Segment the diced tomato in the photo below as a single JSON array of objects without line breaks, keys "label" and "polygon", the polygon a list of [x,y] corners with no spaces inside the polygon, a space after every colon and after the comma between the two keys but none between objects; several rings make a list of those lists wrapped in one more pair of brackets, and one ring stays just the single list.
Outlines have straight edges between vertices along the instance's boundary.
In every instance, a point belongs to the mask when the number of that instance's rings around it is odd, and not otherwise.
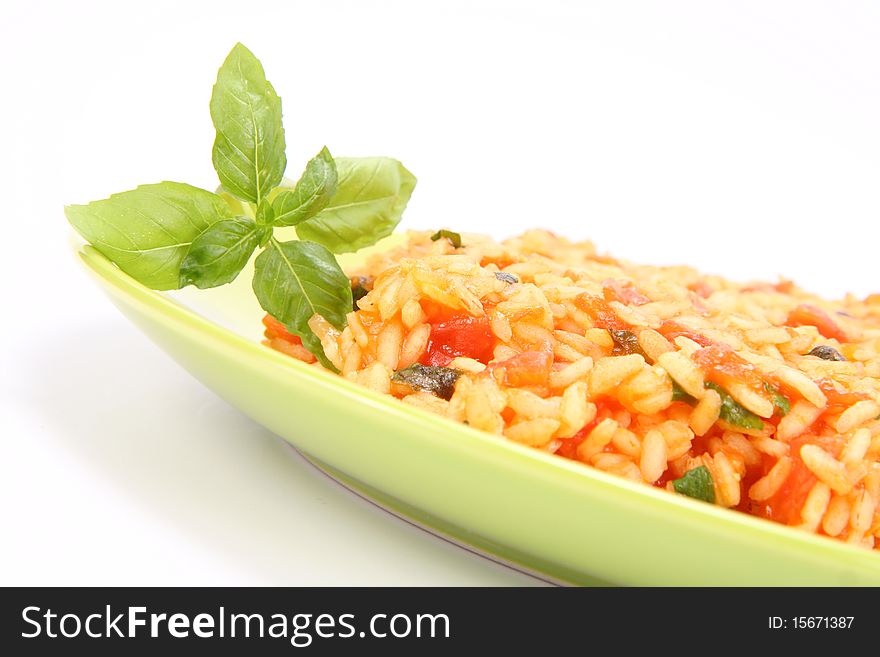
[{"label": "diced tomato", "polygon": [[784,279],[774,285],[775,290],[781,293],[788,294],[792,292],[795,286],[794,282],[792,280]]},{"label": "diced tomato", "polygon": [[577,449],[593,429],[603,420],[614,416],[616,411],[620,406],[613,400],[605,398],[595,401],[597,408],[597,413],[594,419],[579,430],[577,433],[570,437],[561,439],[561,445],[555,452],[555,454],[571,459],[577,460]]},{"label": "diced tomato", "polygon": [[687,337],[703,347],[707,347],[716,344],[713,340],[693,331],[681,324],[673,320],[665,320],[657,330],[671,342],[680,336]]},{"label": "diced tomato", "polygon": [[572,437],[562,439],[560,447],[556,450],[555,454],[571,459],[577,459],[577,450],[580,445],[586,438],[592,430],[598,423],[598,418],[586,425]]},{"label": "diced tomato", "polygon": [[453,315],[455,311],[447,306],[434,301],[428,298],[424,298],[419,302],[429,322],[436,323],[446,319]]},{"label": "diced tomato", "polygon": [[778,283],[773,284],[769,283],[756,283],[742,287],[741,290],[744,292],[777,292],[785,294],[789,293],[794,289],[795,285],[793,281],[785,279],[781,279]]},{"label": "diced tomato", "polygon": [[864,393],[854,392],[839,392],[833,382],[828,379],[822,379],[816,382],[825,395],[828,402],[829,406],[843,406],[848,407],[860,401],[871,399],[870,396]]},{"label": "diced tomato", "polygon": [[822,379],[816,382],[825,395],[828,403],[822,412],[823,419],[827,416],[833,416],[841,413],[849,407],[858,402],[871,399],[869,395],[857,392],[839,392],[833,382],[829,379]]},{"label": "diced tomato", "polygon": [[677,479],[676,475],[672,471],[668,466],[667,468],[661,475],[658,479],[654,481],[652,485],[657,488],[665,489],[668,482]]},{"label": "diced tomato", "polygon": [[444,314],[435,315],[434,321],[431,321],[431,332],[426,350],[419,362],[424,365],[445,366],[454,358],[460,356],[471,358],[486,364],[492,359],[497,340],[491,330],[487,316],[474,317],[462,312],[448,312]]},{"label": "diced tomato", "polygon": [[629,328],[629,324],[620,319],[613,310],[605,299],[584,293],[577,296],[574,300],[577,307],[589,315],[593,320],[597,327],[601,328],[617,330],[625,330]]},{"label": "diced tomato", "polygon": [[616,279],[608,279],[602,282],[604,299],[608,302],[615,301],[628,305],[642,305],[650,302],[651,300],[643,294],[637,290],[633,283]]},{"label": "diced tomato", "polygon": [[796,524],[800,521],[800,512],[809,492],[817,480],[814,474],[807,469],[800,457],[794,459],[791,471],[779,491],[766,502],[766,516],[770,519],[787,525]]},{"label": "diced tomato", "polygon": [[505,384],[514,387],[537,386],[543,386],[547,385],[553,361],[553,355],[545,351],[525,351],[510,358],[492,365],[492,370],[505,368]]},{"label": "diced tomato", "polygon": [[500,256],[485,256],[481,258],[480,265],[482,267],[486,267],[490,264],[495,264],[501,271],[507,267],[516,263],[517,261],[512,259],[506,255]]},{"label": "diced tomato", "polygon": [[284,325],[279,321],[267,313],[263,318],[262,322],[267,330],[270,330],[278,334],[282,332],[286,332]]},{"label": "diced tomato", "polygon": [[816,476],[806,467],[800,456],[800,449],[807,444],[816,444],[835,454],[840,448],[841,444],[839,440],[832,438],[819,437],[811,435],[804,435],[791,440],[789,454],[793,462],[791,471],[783,484],[776,494],[766,502],[765,513],[769,519],[788,525],[801,523],[801,510],[810,491],[817,480]]},{"label": "diced tomato", "polygon": [[708,298],[715,290],[703,280],[701,279],[692,284],[688,285],[688,289],[694,292],[698,295],[703,298]]},{"label": "diced tomato", "polygon": [[696,351],[692,355],[692,359],[704,372],[707,379],[725,388],[729,387],[733,383],[743,383],[760,395],[769,399],[769,394],[764,386],[764,378],[753,365],[734,352],[732,348],[723,344],[715,344]]},{"label": "diced tomato", "polygon": [[302,344],[301,339],[297,336],[289,333],[282,323],[267,313],[262,321],[265,327],[264,335],[268,340],[279,339],[295,344]]},{"label": "diced tomato", "polygon": [[827,313],[818,307],[808,304],[803,304],[798,306],[790,312],[786,321],[786,325],[794,327],[807,325],[816,327],[820,334],[829,339],[835,339],[842,343],[849,341],[847,335]]}]

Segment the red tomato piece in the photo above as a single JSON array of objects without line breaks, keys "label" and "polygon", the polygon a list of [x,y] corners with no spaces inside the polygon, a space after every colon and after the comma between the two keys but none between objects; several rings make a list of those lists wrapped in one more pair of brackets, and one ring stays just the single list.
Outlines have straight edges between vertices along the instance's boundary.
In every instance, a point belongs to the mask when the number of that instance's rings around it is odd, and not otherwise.
[{"label": "red tomato piece", "polygon": [[486,364],[492,359],[497,341],[490,327],[488,317],[473,317],[465,313],[448,313],[431,322],[431,332],[426,350],[419,362],[424,365],[446,366],[456,357],[461,356],[471,358]]},{"label": "red tomato piece", "polygon": [[688,289],[694,292],[699,296],[703,298],[708,298],[715,290],[707,283],[701,279],[690,285],[688,285]]},{"label": "red tomato piece", "polygon": [[580,429],[577,433],[570,437],[561,439],[561,444],[554,454],[570,459],[577,460],[577,450],[579,446],[586,438],[592,430],[603,420],[613,416],[617,406],[613,400],[602,399],[596,401],[597,411],[596,417],[590,422]]},{"label": "red tomato piece", "polygon": [[871,399],[870,396],[864,393],[854,392],[839,392],[832,381],[828,379],[822,379],[816,382],[827,398],[829,406],[843,406],[848,407],[860,401]]},{"label": "red tomato piece", "polygon": [[589,315],[593,320],[597,327],[601,328],[617,330],[625,330],[629,328],[629,324],[620,319],[613,310],[605,299],[584,293],[577,296],[574,300],[577,307]]},{"label": "red tomato piece", "polygon": [[815,306],[808,304],[803,304],[798,306],[790,312],[786,321],[786,325],[794,327],[808,325],[816,327],[820,334],[829,339],[835,339],[842,343],[849,341],[847,335],[826,312]]},{"label": "red tomato piece", "polygon": [[302,344],[301,339],[297,336],[289,333],[283,324],[272,316],[268,314],[261,320],[265,327],[264,335],[268,340],[279,339],[295,344]]},{"label": "red tomato piece", "polygon": [[817,480],[816,476],[806,467],[800,456],[800,449],[807,444],[816,444],[836,454],[840,447],[840,441],[832,438],[827,438],[810,435],[804,435],[793,439],[790,444],[790,455],[793,461],[792,469],[779,491],[766,502],[765,512],[767,517],[775,521],[789,525],[801,523],[801,517],[800,513],[807,496]]},{"label": "red tomato piece", "polygon": [[554,454],[570,459],[577,460],[577,450],[580,445],[586,438],[592,430],[598,423],[598,418],[586,425],[572,437],[562,439],[561,444]]},{"label": "red tomato piece", "polygon": [[775,290],[781,293],[785,294],[789,294],[794,290],[795,286],[794,282],[792,280],[784,279],[774,285]]},{"label": "red tomato piece", "polygon": [[800,511],[809,492],[817,480],[814,474],[807,469],[800,457],[794,459],[791,471],[779,491],[766,502],[766,516],[770,519],[787,525],[796,524],[800,521]]},{"label": "red tomato piece", "polygon": [[437,323],[452,316],[456,312],[449,307],[424,297],[420,302],[422,309],[430,323]]},{"label": "red tomato piece", "polygon": [[668,341],[673,342],[679,336],[687,337],[703,347],[707,347],[716,344],[713,340],[693,331],[681,324],[673,320],[665,320],[658,329],[658,332],[662,334]]},{"label": "red tomato piece", "polygon": [[504,368],[506,385],[517,387],[547,385],[553,361],[553,354],[543,351],[525,351],[510,358],[492,365],[492,369]]},{"label": "red tomato piece", "polygon": [[707,379],[725,388],[734,382],[743,383],[762,396],[769,399],[769,394],[764,385],[764,380],[754,365],[750,363],[734,352],[729,346],[722,344],[714,344],[694,352],[692,356],[693,361],[703,370]]},{"label": "red tomato piece", "polygon": [[616,301],[628,305],[642,305],[650,302],[650,299],[637,290],[634,284],[628,281],[623,281],[615,279],[608,279],[602,282],[604,299],[609,302]]},{"label": "red tomato piece", "polygon": [[822,413],[822,417],[833,415],[843,412],[847,408],[858,402],[871,399],[868,394],[856,392],[839,392],[833,382],[829,379],[822,379],[816,382],[825,395],[828,403]]},{"label": "red tomato piece", "polygon": [[795,286],[793,281],[787,279],[783,279],[774,284],[763,282],[765,283],[756,283],[742,287],[741,290],[744,292],[777,292],[785,294],[789,294],[794,290]]}]

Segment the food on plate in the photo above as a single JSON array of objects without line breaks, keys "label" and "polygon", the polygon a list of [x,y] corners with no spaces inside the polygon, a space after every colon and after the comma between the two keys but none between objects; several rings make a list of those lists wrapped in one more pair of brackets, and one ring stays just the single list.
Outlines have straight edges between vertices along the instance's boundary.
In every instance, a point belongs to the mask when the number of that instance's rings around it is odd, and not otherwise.
[{"label": "food on plate", "polygon": [[[64,210],[71,224],[95,248],[135,280],[156,290],[218,287],[236,279],[256,252],[252,288],[263,310],[267,346],[414,406],[494,435],[637,482],[869,548],[880,546],[880,295],[828,303],[788,282],[741,285],[686,268],[637,265],[597,253],[590,243],[575,243],[540,229],[503,242],[447,229],[410,234],[404,245],[372,255],[360,270],[344,272],[334,255],[357,251],[391,234],[408,203],[417,180],[399,161],[388,157],[337,158],[323,147],[294,184],[283,177],[287,167],[280,101],[255,55],[238,43],[220,69],[209,106],[216,136],[211,156],[221,184],[215,193],[176,181],[153,184]],[[295,226],[296,240],[283,233]]]},{"label": "food on plate", "polygon": [[[512,441],[550,452],[626,478],[867,547],[876,547],[880,529],[880,297],[830,303],[798,289],[792,282],[741,285],[688,268],[637,265],[598,254],[590,242],[576,243],[536,229],[501,243],[476,235],[411,233],[405,245],[372,256],[352,280],[367,291],[355,303],[342,330],[316,314],[309,322],[326,355],[344,377],[409,404]],[[308,363],[316,360],[280,323],[266,317],[266,344]]]}]

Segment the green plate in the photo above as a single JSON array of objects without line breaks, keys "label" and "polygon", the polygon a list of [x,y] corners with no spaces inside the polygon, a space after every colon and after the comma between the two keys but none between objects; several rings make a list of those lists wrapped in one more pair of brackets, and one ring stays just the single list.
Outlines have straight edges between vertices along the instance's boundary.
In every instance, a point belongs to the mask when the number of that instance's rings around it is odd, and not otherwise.
[{"label": "green plate", "polygon": [[575,572],[562,572],[551,564],[543,563],[531,556],[521,553],[510,547],[497,544],[478,533],[447,523],[441,518],[433,516],[398,499],[391,497],[379,490],[353,479],[344,473],[300,451],[296,450],[306,461],[346,489],[387,512],[416,527],[474,553],[513,569],[543,579],[546,583],[563,585],[577,582],[582,585],[609,586],[610,584],[597,579],[591,580]]},{"label": "green plate", "polygon": [[632,585],[880,585],[880,554],[620,479],[564,459],[485,434],[364,389],[345,380],[272,351],[259,343],[262,314],[252,295],[248,270],[229,286],[209,291],[156,293],[135,282],[90,247],[82,247],[81,257],[119,309],[173,358],[221,397],[307,454],[363,494],[432,530],[554,579],[583,585],[604,582]]}]

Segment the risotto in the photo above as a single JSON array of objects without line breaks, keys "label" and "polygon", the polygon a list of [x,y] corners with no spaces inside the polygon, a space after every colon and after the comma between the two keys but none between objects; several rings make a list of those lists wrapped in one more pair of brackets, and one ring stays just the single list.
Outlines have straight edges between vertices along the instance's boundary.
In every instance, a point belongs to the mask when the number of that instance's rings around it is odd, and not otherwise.
[{"label": "risotto", "polygon": [[[533,231],[501,243],[479,236],[442,233],[411,233],[405,245],[371,257],[362,271],[351,272],[355,304],[341,333],[316,314],[310,322],[330,361],[350,380],[411,405],[489,433],[636,481],[875,550],[880,530],[880,296],[829,302],[803,291],[790,281],[741,285],[685,267],[642,266],[598,254],[591,243],[574,243],[544,231]],[[267,345],[311,364],[316,360],[278,321],[265,317]]]}]

